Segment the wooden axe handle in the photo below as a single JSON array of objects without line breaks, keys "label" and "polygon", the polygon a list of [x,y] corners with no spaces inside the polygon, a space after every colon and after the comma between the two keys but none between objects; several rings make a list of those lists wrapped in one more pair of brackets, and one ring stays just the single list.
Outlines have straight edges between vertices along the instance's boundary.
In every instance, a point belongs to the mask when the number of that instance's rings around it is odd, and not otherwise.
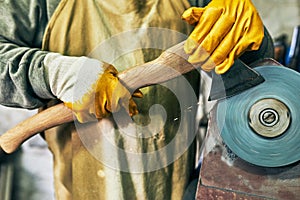
[{"label": "wooden axe handle", "polygon": [[28,118],[17,125],[0,136],[0,146],[4,152],[9,153],[13,152],[25,141],[34,135],[52,127],[53,127],[69,122],[73,121],[73,116],[72,112],[69,108],[65,107],[63,103],[53,106],[48,108]]},{"label": "wooden axe handle", "polygon": [[[118,76],[121,82],[132,92],[139,88],[164,82],[172,79],[195,69],[193,65],[187,62],[187,56],[184,52],[183,48],[184,42],[182,42],[165,51],[156,59],[154,60],[121,72]],[[9,130],[0,137],[0,147],[7,153],[12,153],[27,139],[40,132],[59,125],[73,121],[74,119],[72,111],[66,107],[62,103],[57,105],[53,106],[34,115],[20,123],[13,128]]]}]

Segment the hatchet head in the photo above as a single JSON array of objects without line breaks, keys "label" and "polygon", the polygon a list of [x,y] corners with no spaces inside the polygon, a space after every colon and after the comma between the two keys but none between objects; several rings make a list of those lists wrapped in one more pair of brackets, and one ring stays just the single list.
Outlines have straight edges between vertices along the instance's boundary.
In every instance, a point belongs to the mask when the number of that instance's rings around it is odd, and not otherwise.
[{"label": "hatchet head", "polygon": [[263,82],[264,82],[264,78],[257,72],[253,69],[248,66],[244,63],[241,60],[237,59],[229,70],[223,74],[216,74],[213,70],[212,75],[212,83],[210,93],[209,100],[217,100],[230,97],[236,95],[253,87]]}]

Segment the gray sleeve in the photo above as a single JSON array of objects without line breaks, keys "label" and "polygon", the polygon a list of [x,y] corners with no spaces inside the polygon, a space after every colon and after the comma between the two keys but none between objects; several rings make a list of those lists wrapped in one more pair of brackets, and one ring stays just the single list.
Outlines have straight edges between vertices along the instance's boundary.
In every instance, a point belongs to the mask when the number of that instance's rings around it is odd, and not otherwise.
[{"label": "gray sleeve", "polygon": [[30,109],[35,109],[45,104],[50,98],[55,98],[51,92],[43,64],[44,58],[48,52],[42,51],[40,50],[43,34],[49,18],[49,3],[45,0],[24,0],[20,1],[10,0],[2,0],[0,3],[0,93],[0,104],[13,107],[20,107]]}]

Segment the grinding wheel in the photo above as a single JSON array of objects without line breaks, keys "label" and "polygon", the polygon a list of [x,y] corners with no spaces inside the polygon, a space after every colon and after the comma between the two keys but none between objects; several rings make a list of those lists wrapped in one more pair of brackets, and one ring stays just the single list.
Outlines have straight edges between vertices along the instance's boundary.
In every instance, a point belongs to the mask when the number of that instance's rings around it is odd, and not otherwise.
[{"label": "grinding wheel", "polygon": [[217,108],[217,124],[223,140],[228,147],[239,157],[255,165],[267,167],[275,167],[284,166],[300,160],[300,74],[297,72],[282,66],[261,66],[254,69],[263,76],[266,81],[238,95],[226,99],[219,102]]}]

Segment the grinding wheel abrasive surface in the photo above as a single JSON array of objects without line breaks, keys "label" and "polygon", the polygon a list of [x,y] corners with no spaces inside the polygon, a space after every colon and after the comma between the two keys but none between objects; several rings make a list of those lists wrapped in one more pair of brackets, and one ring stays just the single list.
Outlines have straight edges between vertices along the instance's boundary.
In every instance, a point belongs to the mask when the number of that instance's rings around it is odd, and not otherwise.
[{"label": "grinding wheel abrasive surface", "polygon": [[288,68],[280,66],[261,66],[254,69],[265,78],[265,82],[242,93],[219,102],[217,108],[217,124],[224,142],[237,156],[255,165],[267,167],[275,167],[284,166],[300,160],[300,74]]}]

